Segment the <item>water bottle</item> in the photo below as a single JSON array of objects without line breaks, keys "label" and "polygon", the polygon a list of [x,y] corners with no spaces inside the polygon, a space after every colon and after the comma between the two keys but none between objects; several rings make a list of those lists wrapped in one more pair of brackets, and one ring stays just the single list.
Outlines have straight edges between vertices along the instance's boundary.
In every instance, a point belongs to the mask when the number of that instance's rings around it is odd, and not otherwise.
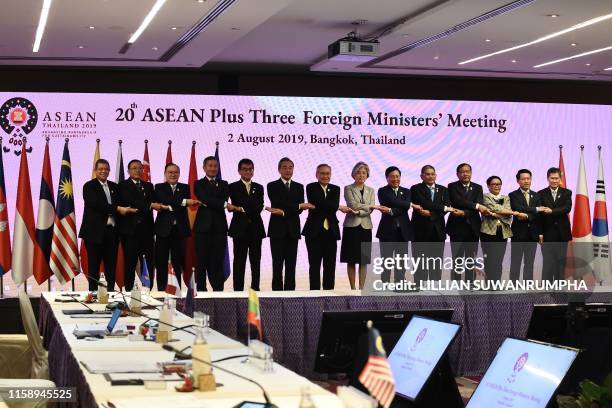
[{"label": "water bottle", "polygon": [[131,297],[130,302],[130,309],[136,313],[141,313],[141,293],[139,287],[135,284],[131,292],[130,297]]},{"label": "water bottle", "polygon": [[307,386],[301,388],[301,398],[299,406],[299,408],[316,408],[316,407],[311,397],[310,388]]},{"label": "water bottle", "polygon": [[101,304],[105,304],[108,303],[108,296],[107,283],[105,279],[104,273],[101,273],[99,279],[97,294],[98,298],[98,302]]},{"label": "water bottle", "polygon": [[212,367],[198,360],[202,360],[210,363],[211,359],[209,349],[202,329],[198,327],[196,337],[192,346],[192,367],[194,379],[194,386],[199,387],[199,377],[202,375],[209,375],[212,371]]}]

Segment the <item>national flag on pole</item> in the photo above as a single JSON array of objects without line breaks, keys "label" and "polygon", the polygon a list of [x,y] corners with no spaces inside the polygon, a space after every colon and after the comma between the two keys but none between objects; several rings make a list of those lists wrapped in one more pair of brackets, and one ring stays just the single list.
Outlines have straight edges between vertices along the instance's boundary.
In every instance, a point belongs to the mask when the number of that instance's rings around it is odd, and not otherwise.
[{"label": "national flag on pole", "polygon": [[379,331],[373,327],[372,322],[368,320],[369,354],[369,358],[358,379],[367,388],[370,393],[384,408],[388,408],[395,396],[395,383],[392,372],[386,357],[386,353],[384,349]]},{"label": "national flag on pole", "polygon": [[[223,268],[224,280],[228,279],[231,273],[230,264],[228,245],[227,240],[227,236],[225,236],[225,250],[223,264]],[[219,142],[216,142],[216,147],[214,156],[218,164],[218,170],[217,179],[222,180],[221,166],[219,156]]]},{"label": "national flag on pole", "polygon": [[29,172],[27,160],[26,141],[24,137],[22,147],[19,172],[15,215],[13,245],[12,268],[12,278],[16,285],[20,285],[26,282],[28,278],[32,276],[33,261],[35,252],[41,249],[36,245],[35,228]]},{"label": "national flag on pole", "polygon": [[47,138],[44,153],[39,198],[38,214],[36,222],[36,239],[41,251],[36,251],[34,255],[34,261],[33,272],[36,282],[40,285],[46,281],[53,274],[49,265],[55,215],[55,202],[53,194],[52,174],[51,169],[49,153],[49,138]]},{"label": "national flag on pole", "polygon": [[172,142],[170,139],[168,142],[168,145],[166,157],[166,161],[165,163],[166,165],[173,162],[172,157],[172,153],[171,148]]},{"label": "national flag on pole", "polygon": [[[125,268],[124,253],[121,242],[119,242],[117,256],[115,272],[115,282],[120,289],[125,287]],[[122,154],[122,140],[118,140],[118,149],[116,165],[115,172],[115,182],[118,184],[125,179],[124,166]]]},{"label": "national flag on pole", "polygon": [[10,271],[12,266],[11,245],[10,233],[8,215],[8,210],[4,177],[4,173],[2,153],[2,138],[0,138],[0,276]]},{"label": "national flag on pole", "polygon": [[176,295],[180,296],[181,294],[180,289],[180,285],[175,272],[172,265],[171,261],[169,259],[168,264],[168,277],[167,284],[165,292],[172,295]]},{"label": "national flag on pole", "polygon": [[142,164],[143,166],[143,173],[141,177],[142,180],[148,182],[152,181],[151,180],[151,173],[149,156],[148,147],[148,140],[145,140],[145,148],[143,160]]},{"label": "national flag on pole", "polygon": [[71,171],[71,163],[68,145],[68,139],[66,139],[63,152],[58,188],[55,222],[53,232],[53,236],[50,265],[52,271],[60,282],[63,284],[69,281],[79,273],[78,244],[76,226],[76,219],[74,201],[74,192]]},{"label": "national flag on pole", "polygon": [[191,314],[193,312],[194,300],[197,295],[197,291],[195,279],[195,274],[191,272],[187,285],[187,291],[185,299],[183,306],[183,313]]},{"label": "national flag on pole", "polygon": [[[186,285],[188,284],[193,270],[197,267],[197,260],[195,246],[195,240],[193,232],[185,239],[185,250],[183,274],[183,280]],[[193,140],[191,151],[189,171],[188,182],[190,190],[190,194],[191,198],[195,198],[194,184],[198,180],[197,169],[195,148],[196,142]],[[193,227],[197,211],[197,206],[191,206],[187,208],[187,213],[189,222],[190,230],[193,231]]]},{"label": "national flag on pole", "polygon": [[611,272],[612,268],[612,264],[610,256],[609,231],[608,227],[606,197],[605,192],[604,174],[601,150],[601,146],[598,146],[599,161],[598,172],[596,187],[596,193],[592,228],[593,242],[593,272],[596,280],[601,284]]},{"label": "national flag on pole", "polygon": [[149,274],[148,269],[146,257],[143,256],[140,262],[141,270],[140,279],[144,288],[151,288],[151,283]]},{"label": "national flag on pole", "polygon": [[561,172],[561,181],[560,186],[564,188],[567,188],[566,176],[564,162],[563,155],[562,151],[563,147],[561,144],[559,147],[559,168]]},{"label": "national flag on pole", "polygon": [[592,243],[590,208],[587,187],[587,180],[584,161],[584,146],[581,146],[579,168],[573,216],[572,230],[571,257],[570,268],[566,268],[566,277],[572,276],[576,278],[582,278],[591,271],[592,253],[591,241]]},{"label": "national flag on pole", "polygon": [[256,327],[258,332],[258,336],[260,340],[263,340],[263,336],[261,320],[260,305],[258,297],[256,291],[249,287],[249,292],[247,314],[247,324],[252,325]]},{"label": "national flag on pole", "polygon": [[[79,253],[81,269],[87,277],[89,272],[88,269],[88,259],[87,252],[84,240],[81,239],[80,244],[80,248]],[[92,168],[92,179],[96,179],[96,173],[95,171],[96,167],[96,163],[100,158],[100,139],[96,139],[96,147],[94,153]],[[103,271],[103,261],[101,261],[101,268]]]}]

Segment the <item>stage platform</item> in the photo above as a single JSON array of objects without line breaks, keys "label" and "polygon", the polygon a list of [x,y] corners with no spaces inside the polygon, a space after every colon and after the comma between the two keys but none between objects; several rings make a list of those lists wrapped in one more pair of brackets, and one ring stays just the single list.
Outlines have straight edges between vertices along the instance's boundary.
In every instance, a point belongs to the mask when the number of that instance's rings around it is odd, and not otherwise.
[{"label": "stage platform", "polygon": [[[297,291],[293,292],[258,292],[265,340],[274,348],[274,359],[294,371],[311,379],[325,379],[324,375],[314,372],[315,357],[323,311],[380,310],[415,311],[427,309],[450,308],[454,310],[452,320],[463,325],[462,329],[450,350],[450,360],[456,376],[482,375],[493,358],[503,339],[509,336],[521,338],[526,335],[534,304],[556,304],[579,300],[587,302],[612,302],[612,293],[606,292],[581,295],[558,293],[474,293],[453,295],[421,292],[391,296],[362,296],[359,291]],[[247,309],[247,292],[199,292],[193,309],[211,315],[211,327],[232,338],[246,343],[247,333],[246,319]]]}]

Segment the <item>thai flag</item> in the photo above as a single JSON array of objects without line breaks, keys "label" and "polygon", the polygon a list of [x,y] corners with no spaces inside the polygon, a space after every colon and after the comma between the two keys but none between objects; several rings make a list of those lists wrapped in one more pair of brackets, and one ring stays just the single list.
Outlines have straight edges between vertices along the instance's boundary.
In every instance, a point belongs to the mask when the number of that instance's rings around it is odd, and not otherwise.
[{"label": "thai flag", "polygon": [[0,276],[1,276],[11,270],[12,259],[11,252],[10,231],[9,227],[8,212],[4,175],[3,161],[1,151],[2,151],[1,138],[0,139]]},{"label": "thai flag", "polygon": [[49,142],[47,138],[45,147],[40,188],[38,212],[36,223],[36,239],[41,251],[36,251],[34,258],[34,264],[33,273],[36,281],[39,285],[43,283],[53,274],[49,266],[50,257],[55,216],[55,202],[53,194],[53,188],[49,152]]},{"label": "thai flag", "polygon": [[603,282],[611,272],[612,268],[612,264],[610,258],[610,249],[608,224],[603,165],[601,151],[601,145],[599,148],[599,160],[598,175],[596,185],[596,192],[592,232],[593,238],[593,272],[595,277],[598,282]]},{"label": "thai flag", "polygon": [[17,192],[13,242],[12,271],[12,278],[16,285],[24,284],[32,275],[34,253],[41,250],[36,244],[35,229],[30,181],[27,159],[26,142],[24,137],[22,147]]},{"label": "thai flag", "polygon": [[579,170],[574,207],[572,230],[573,243],[571,244],[572,248],[573,268],[567,270],[575,278],[581,278],[588,274],[591,270],[592,254],[592,248],[591,244],[592,240],[590,209],[585,169],[583,148],[581,148]]}]

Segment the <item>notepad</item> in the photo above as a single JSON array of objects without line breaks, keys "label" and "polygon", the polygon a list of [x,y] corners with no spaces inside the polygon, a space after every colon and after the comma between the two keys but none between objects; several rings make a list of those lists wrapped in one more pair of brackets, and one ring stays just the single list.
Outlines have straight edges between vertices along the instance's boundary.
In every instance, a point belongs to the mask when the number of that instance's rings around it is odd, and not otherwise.
[{"label": "notepad", "polygon": [[92,360],[80,360],[81,364],[92,374],[119,373],[159,373],[160,369],[157,363],[153,361],[138,361],[106,360],[102,361]]}]

